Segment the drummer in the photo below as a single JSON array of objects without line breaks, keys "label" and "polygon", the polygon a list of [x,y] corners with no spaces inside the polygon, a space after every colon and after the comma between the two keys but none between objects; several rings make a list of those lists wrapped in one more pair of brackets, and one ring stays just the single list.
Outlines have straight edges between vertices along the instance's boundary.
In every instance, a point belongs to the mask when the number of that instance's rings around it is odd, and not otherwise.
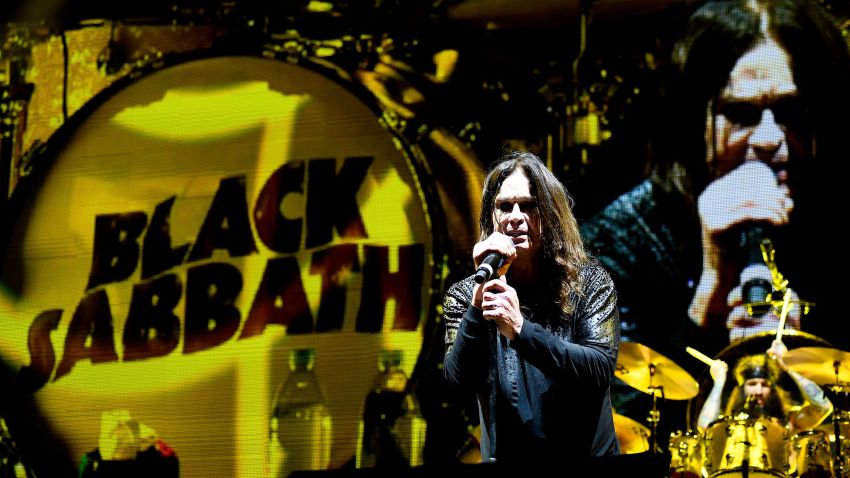
[{"label": "drummer", "polygon": [[[775,418],[788,426],[791,433],[812,429],[823,421],[832,411],[833,407],[831,402],[818,385],[787,366],[783,358],[788,351],[782,340],[778,339],[773,341],[766,353],[742,357],[736,364],[734,375],[737,381],[737,386],[730,394],[725,407],[725,413],[721,415],[721,402],[728,373],[728,363],[716,359],[709,369],[714,384],[697,418],[698,429],[705,431],[712,422],[723,416],[736,416],[744,412],[751,417],[767,416]],[[798,388],[802,397],[802,404],[792,404],[787,392],[777,385],[782,372],[789,376]]]}]

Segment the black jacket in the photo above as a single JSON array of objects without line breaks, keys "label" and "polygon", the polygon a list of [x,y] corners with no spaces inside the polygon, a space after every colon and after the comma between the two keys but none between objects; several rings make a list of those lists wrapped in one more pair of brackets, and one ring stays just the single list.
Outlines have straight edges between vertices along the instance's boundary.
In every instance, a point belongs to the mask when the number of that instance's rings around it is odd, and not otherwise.
[{"label": "black jacket", "polygon": [[616,294],[612,280],[602,267],[593,263],[582,270],[584,297],[573,294],[570,298],[576,306],[574,313],[568,316],[550,316],[540,311],[523,312],[524,322],[518,338],[512,341],[499,334],[494,325],[485,321],[480,310],[470,305],[474,282],[471,276],[452,285],[444,297],[447,352],[444,363],[444,374],[449,382],[477,394],[482,415],[482,456],[485,461],[493,458],[503,463],[571,457],[578,459],[619,454],[619,446],[614,428],[609,388],[616,364],[619,345],[619,322]]}]

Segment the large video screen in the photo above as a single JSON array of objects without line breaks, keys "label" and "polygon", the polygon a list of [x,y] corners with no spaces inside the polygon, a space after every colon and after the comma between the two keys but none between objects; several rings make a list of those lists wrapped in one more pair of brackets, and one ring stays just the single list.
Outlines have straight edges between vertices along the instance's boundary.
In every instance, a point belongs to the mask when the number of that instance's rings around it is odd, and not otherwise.
[{"label": "large video screen", "polygon": [[[179,43],[188,40],[171,31],[175,54],[101,75],[102,62],[94,53],[116,34],[104,25],[53,35],[35,47],[27,79],[36,84],[12,153],[11,197],[2,213],[2,263],[0,266],[0,476],[97,476],[98,470],[122,475],[122,464],[149,467],[150,477],[283,477],[294,471],[428,465],[481,460],[479,410],[474,397],[450,391],[440,370],[445,339],[441,300],[452,283],[472,274],[483,175],[502,150],[527,148],[540,156],[567,185],[587,249],[613,277],[618,299],[621,338],[657,355],[680,383],[667,383],[662,375],[648,387],[636,386],[620,366],[610,388],[619,443],[624,454],[650,450],[648,417],[662,417],[653,438],[671,446],[704,444],[694,429],[712,382],[708,366],[719,358],[733,370],[739,358],[764,353],[778,337],[791,349],[817,347],[810,355],[797,354],[799,370],[823,387],[843,384],[834,404],[845,413],[850,342],[843,297],[841,213],[842,141],[848,108],[846,39],[838,38],[843,51],[826,51],[791,30],[767,41],[723,43],[719,28],[686,38],[687,12],[676,9],[674,30],[681,38],[646,55],[632,78],[619,78],[603,59],[596,64],[597,83],[582,87],[582,70],[546,71],[555,61],[527,72],[480,52],[495,45],[521,48],[523,36],[534,36],[519,26],[500,35],[465,31],[436,43],[425,59],[423,41],[380,43],[370,36],[287,40],[290,31],[250,55]],[[614,29],[632,10],[595,1]],[[645,44],[606,40],[622,56],[643,54]],[[130,30],[153,43],[171,27]],[[531,51],[509,58],[534,62],[549,52],[539,44]],[[697,395],[675,396],[674,386],[698,382]],[[672,395],[659,401],[648,391],[660,382]],[[617,83],[619,97],[602,87]],[[490,59],[492,71],[474,71]]]}]

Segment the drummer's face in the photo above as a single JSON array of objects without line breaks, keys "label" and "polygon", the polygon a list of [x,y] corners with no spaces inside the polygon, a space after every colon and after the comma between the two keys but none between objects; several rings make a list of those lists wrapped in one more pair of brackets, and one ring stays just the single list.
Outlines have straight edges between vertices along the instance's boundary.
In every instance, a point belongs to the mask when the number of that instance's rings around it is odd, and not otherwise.
[{"label": "drummer's face", "polygon": [[761,404],[763,405],[771,392],[771,385],[765,378],[750,378],[745,381],[743,385],[745,396],[755,395]]}]

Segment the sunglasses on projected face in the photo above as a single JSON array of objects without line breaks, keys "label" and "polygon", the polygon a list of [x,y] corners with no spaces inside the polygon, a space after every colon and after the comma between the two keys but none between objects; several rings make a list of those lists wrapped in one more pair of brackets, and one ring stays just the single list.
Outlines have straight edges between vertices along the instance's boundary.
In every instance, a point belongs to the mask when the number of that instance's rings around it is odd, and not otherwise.
[{"label": "sunglasses on projected face", "polygon": [[748,101],[730,100],[719,100],[716,109],[716,113],[723,116],[736,125],[745,128],[758,126],[762,121],[765,108],[770,110],[777,124],[788,127],[805,124],[809,115],[808,109],[799,96],[784,96],[764,105]]}]

